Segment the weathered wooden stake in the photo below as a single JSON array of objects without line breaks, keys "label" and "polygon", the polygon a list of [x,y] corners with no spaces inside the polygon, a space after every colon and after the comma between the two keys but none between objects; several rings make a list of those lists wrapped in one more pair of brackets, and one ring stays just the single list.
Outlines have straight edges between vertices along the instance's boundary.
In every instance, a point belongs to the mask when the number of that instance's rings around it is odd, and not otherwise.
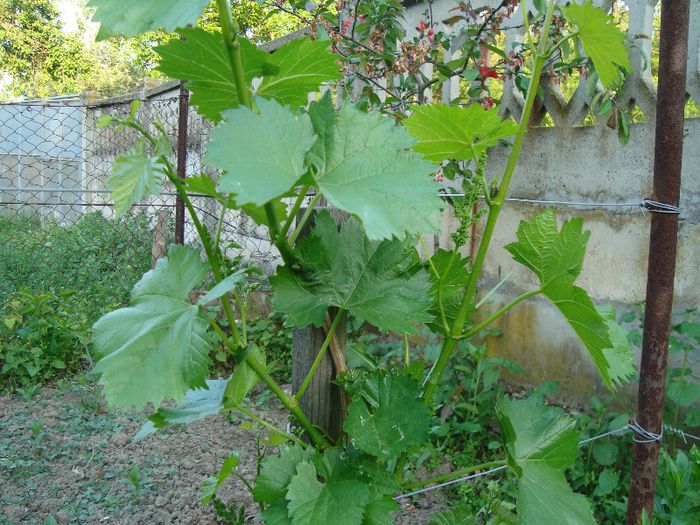
[{"label": "weathered wooden stake", "polygon": [[[332,439],[336,440],[342,436],[343,415],[345,410],[343,394],[340,388],[332,382],[336,376],[336,368],[332,354],[343,355],[345,346],[345,319],[339,323],[335,333],[336,344],[332,344],[318,368],[314,377],[300,401],[301,408],[312,423],[324,429]],[[294,393],[298,391],[318,353],[326,337],[325,327],[317,328],[310,326],[300,329],[295,329],[293,333],[292,360],[292,389]],[[305,225],[302,235],[306,235],[312,226],[312,218]],[[332,320],[336,313],[335,309],[330,309],[329,315]],[[302,209],[298,217],[302,215],[304,210]]]}]

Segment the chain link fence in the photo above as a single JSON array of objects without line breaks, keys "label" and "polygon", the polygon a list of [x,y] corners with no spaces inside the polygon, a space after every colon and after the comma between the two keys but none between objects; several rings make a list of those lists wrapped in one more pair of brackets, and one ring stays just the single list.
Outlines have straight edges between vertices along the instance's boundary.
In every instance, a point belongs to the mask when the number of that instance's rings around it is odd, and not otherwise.
[{"label": "chain link fence", "polygon": [[[186,244],[197,244],[197,235],[186,212],[182,219],[176,218],[177,199],[173,188],[166,184],[162,193],[136,205],[124,216],[117,219],[107,180],[115,159],[135,143],[138,137],[134,130],[99,127],[98,122],[104,114],[128,116],[134,96],[94,102],[64,100],[0,105],[0,238],[5,248],[30,243],[34,251],[48,249],[47,243],[58,227],[80,232],[82,223],[89,220],[92,237],[99,221],[100,232],[110,229],[126,242],[114,245],[118,253],[103,255],[138,259],[127,262],[142,264],[144,246],[149,246],[153,261],[177,238],[178,229]],[[185,143],[176,158],[186,176],[204,173],[216,174],[203,164],[211,124],[192,111],[187,111],[187,118],[180,121],[181,108],[179,86],[172,85],[143,97],[136,117],[151,132],[156,132],[156,125],[162,125],[171,140],[173,151],[178,152],[178,138]],[[256,264],[269,273],[274,269],[277,254],[266,235],[266,230],[257,226],[250,218],[234,210],[226,210],[222,222],[222,244],[239,252],[245,260]],[[220,219],[221,207],[215,200],[204,197],[193,197],[193,204],[203,223],[213,234]],[[89,249],[95,238],[84,238],[85,249]],[[140,246],[141,250],[125,250],[125,246]]]}]

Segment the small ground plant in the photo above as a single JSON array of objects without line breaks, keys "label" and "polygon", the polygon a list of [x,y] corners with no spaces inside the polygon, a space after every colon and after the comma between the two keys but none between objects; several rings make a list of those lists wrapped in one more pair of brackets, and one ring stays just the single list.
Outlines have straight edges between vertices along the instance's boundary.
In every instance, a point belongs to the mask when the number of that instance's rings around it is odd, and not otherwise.
[{"label": "small ground plant", "polygon": [[[173,399],[180,405],[159,407],[139,434],[142,438],[169,424],[191,422],[222,411],[239,411],[271,431],[269,444],[279,443],[279,454],[263,459],[257,479],[248,482],[266,524],[378,525],[391,523],[398,495],[437,480],[415,478],[415,459],[430,450],[430,430],[441,384],[460,347],[517,304],[539,294],[552,301],[579,336],[610,390],[632,373],[628,346],[617,344],[615,318],[597,311],[585,290],[576,286],[589,236],[579,218],[559,224],[550,209],[519,225],[516,241],[505,248],[539,277],[540,285],[493,312],[478,312],[477,284],[520,152],[538,92],[537,85],[547,61],[586,57],[605,90],[618,87],[629,64],[623,34],[590,2],[558,8],[553,1],[537,3],[539,10],[522,18],[527,31],[521,54],[530,62],[520,72],[525,101],[519,123],[500,118],[497,110],[467,99],[456,105],[393,106],[390,117],[368,103],[352,104],[343,85],[309,103],[309,93],[342,78],[329,39],[300,38],[268,54],[241,36],[227,0],[218,0],[220,33],[194,27],[208,0],[141,3],[91,0],[102,38],[163,28],[178,31],[181,37],[158,48],[163,73],[188,82],[193,106],[214,123],[206,161],[222,173],[216,180],[205,174],[181,180],[174,173],[171,144],[162,126],[145,127],[138,119],[138,104],[127,117],[106,116],[101,124],[133,128],[142,137],[116,161],[109,180],[119,214],[169,181],[183,200],[198,233],[206,259],[193,247],[175,246],[132,289],[130,306],[106,314],[94,326],[94,345],[99,358],[96,368],[108,403],[139,408]],[[439,480],[502,465],[518,487],[517,522],[524,524],[595,522],[589,501],[570,487],[563,473],[576,458],[579,437],[573,419],[534,396],[523,400],[500,397],[495,407],[505,457],[460,469]],[[287,317],[286,327],[325,326],[326,339],[299,390],[290,395],[271,377],[261,348],[251,343],[245,323],[245,303],[239,293],[248,271],[231,267],[218,230],[210,233],[199,219],[187,193],[210,195],[226,209],[240,209],[266,228],[283,261],[270,281],[274,307]],[[408,336],[426,326],[441,338],[431,367],[409,357],[388,366],[346,370],[338,379],[349,400],[342,438],[336,440],[310,422],[298,405],[345,316],[384,332]],[[461,183],[466,197],[452,196],[461,226],[453,236],[454,247],[420,259],[415,248],[424,233],[437,233],[444,204],[436,177],[446,170]],[[277,428],[246,407],[247,393],[261,380],[294,419],[292,430]],[[207,380],[211,352],[214,344],[224,344],[237,363],[230,379]],[[503,175],[492,179],[485,177],[486,149],[512,139],[511,154]],[[469,227],[482,214],[472,214],[472,203],[483,199],[486,204],[483,232],[473,261],[461,255]],[[309,234],[300,235],[321,198],[350,217],[339,223],[326,212],[318,213]],[[382,25],[388,12],[402,9],[399,3],[390,3],[371,22],[391,33],[393,24]],[[323,19],[338,28],[348,22],[327,9]],[[316,193],[302,218],[295,220],[310,190]],[[216,478],[219,485],[236,470],[224,467]],[[471,380],[483,381],[494,374],[481,368]],[[203,287],[209,291],[193,302],[190,292]],[[473,346],[479,368],[486,363]]]}]

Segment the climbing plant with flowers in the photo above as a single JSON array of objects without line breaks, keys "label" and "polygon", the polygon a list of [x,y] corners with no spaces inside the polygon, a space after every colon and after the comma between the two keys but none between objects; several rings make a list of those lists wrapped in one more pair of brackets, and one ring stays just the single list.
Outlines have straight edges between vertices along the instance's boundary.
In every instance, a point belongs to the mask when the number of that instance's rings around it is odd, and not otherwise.
[{"label": "climbing plant with flowers", "polygon": [[[463,75],[476,84],[457,105],[426,104],[424,90],[436,80],[422,77],[421,68],[445,40],[427,19],[409,41],[398,22],[403,8],[393,0],[324,5],[279,5],[309,18],[313,37],[294,40],[268,54],[241,36],[227,0],[217,0],[221,30],[213,33],[195,26],[209,0],[161,0],[153,3],[89,0],[100,26],[99,38],[156,29],[177,30],[180,37],[158,48],[161,72],[187,82],[194,108],[213,123],[206,161],[220,176],[199,175],[182,180],[175,175],[171,145],[163,127],[147,128],[136,117],[136,108],[127,117],[106,117],[101,124],[134,129],[142,138],[117,159],[109,179],[118,213],[170,183],[184,201],[204,250],[175,245],[133,288],[130,306],[106,314],[93,326],[97,369],[107,402],[118,406],[154,409],[137,438],[142,439],[168,425],[189,423],[223,411],[242,412],[270,431],[269,443],[280,445],[278,453],[265,459],[255,480],[246,480],[266,524],[382,525],[391,523],[397,495],[430,482],[412,477],[411,461],[426,449],[437,388],[458,344],[475,336],[514,306],[538,294],[552,301],[580,338],[603,381],[612,391],[633,372],[628,348],[617,344],[618,325],[597,311],[587,293],[576,285],[589,235],[578,218],[559,225],[551,209],[519,224],[516,241],[505,248],[539,277],[540,285],[493,312],[477,312],[478,281],[527,130],[545,64],[563,48],[577,46],[605,92],[617,88],[629,67],[623,34],[590,2],[558,8],[552,0],[522,17],[528,40],[499,64],[481,62],[481,46],[497,49],[490,36],[518,3],[508,1],[485,13],[476,13],[465,3],[455,7],[455,17],[469,21],[463,58],[443,74]],[[248,270],[236,268],[218,230],[210,232],[198,217],[189,195],[206,194],[228,209],[241,210],[267,230],[283,261],[270,280],[274,305],[287,316],[287,327],[324,326],[325,340],[299,391],[289,395],[268,372],[264,351],[249,341],[242,290]],[[563,473],[575,458],[578,435],[572,419],[535,396],[525,400],[502,399],[496,408],[507,455],[488,464],[505,468],[518,482],[517,521],[522,524],[595,522],[586,498],[572,491]],[[334,439],[311,422],[298,405],[346,316],[386,333],[409,335],[423,324],[443,337],[439,355],[429,369],[408,360],[394,369],[346,370],[338,379],[349,400],[340,439]],[[425,233],[437,233],[444,205],[436,175],[462,181],[465,196],[452,196],[461,225],[453,235],[454,247],[420,259],[415,247]],[[506,67],[524,79],[525,103],[519,123],[502,118],[481,91]],[[250,390],[261,382],[282,402],[294,425],[281,430],[245,404]],[[349,95],[349,77],[380,85],[381,76],[401,75],[381,100],[368,94],[356,104]],[[232,375],[225,379],[208,379],[211,350],[221,344],[237,363]],[[502,175],[486,177],[487,149],[501,143],[510,144],[510,158]],[[204,501],[211,499],[226,478],[236,473],[239,457],[232,454],[205,487]],[[340,225],[326,212],[317,213],[309,235],[300,235],[320,197],[349,216]],[[470,224],[483,216],[486,220],[474,259],[461,255]],[[309,103],[309,96],[324,84],[337,86]],[[311,189],[316,195],[301,218],[298,213]],[[484,199],[485,211],[474,214],[471,203]]]}]

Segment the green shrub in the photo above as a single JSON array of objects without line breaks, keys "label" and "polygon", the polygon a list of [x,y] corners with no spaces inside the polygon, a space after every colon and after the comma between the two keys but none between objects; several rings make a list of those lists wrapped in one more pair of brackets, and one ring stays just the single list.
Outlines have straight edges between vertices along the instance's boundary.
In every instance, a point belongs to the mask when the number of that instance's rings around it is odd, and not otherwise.
[{"label": "green shrub", "polygon": [[102,214],[95,212],[86,215],[73,225],[63,227],[56,223],[46,222],[41,226],[31,219],[18,218],[0,219],[0,303],[5,303],[17,290],[35,294],[49,292],[60,294],[67,291],[74,291],[87,300],[88,314],[91,321],[95,320],[105,311],[126,301],[131,288],[150,264],[152,241],[148,218],[141,214],[129,215],[118,221],[108,220]]},{"label": "green shrub", "polygon": [[76,371],[86,361],[91,324],[103,313],[126,302],[132,287],[150,266],[152,239],[148,217],[141,214],[128,215],[117,221],[106,219],[101,213],[89,213],[74,224],[64,227],[54,222],[39,224],[36,220],[25,218],[0,218],[0,344],[0,389],[10,391],[32,387],[50,379]]},{"label": "green shrub", "polygon": [[0,334],[0,385],[5,389],[13,390],[34,385],[74,370],[88,357],[86,351],[89,338],[89,322],[86,314],[87,306],[81,298],[75,294],[65,293],[58,295],[47,293],[33,295],[28,293],[18,292],[5,303]]}]

